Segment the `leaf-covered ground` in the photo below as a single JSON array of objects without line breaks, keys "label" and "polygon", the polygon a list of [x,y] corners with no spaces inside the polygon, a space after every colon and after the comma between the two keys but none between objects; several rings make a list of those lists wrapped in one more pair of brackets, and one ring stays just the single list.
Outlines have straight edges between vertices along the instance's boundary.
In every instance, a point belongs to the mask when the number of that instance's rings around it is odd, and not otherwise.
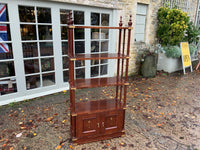
[{"label": "leaf-covered ground", "polygon": [[[73,146],[70,139],[69,96],[69,92],[63,92],[17,103],[12,103],[8,105],[0,107],[0,148],[3,150],[52,150],[59,149],[66,150],[70,149],[85,150],[99,150],[103,149],[112,150],[193,150],[197,149],[200,150],[200,72],[189,73],[185,75],[181,73],[175,73],[171,74],[159,73],[155,78],[147,79],[137,76],[129,78],[130,87],[128,87],[127,100],[127,106],[125,126],[126,132],[126,136],[112,139],[75,146]],[[103,88],[85,89],[76,91],[76,101],[87,101],[93,99],[102,99],[106,97],[114,97],[115,87],[105,87]]]}]

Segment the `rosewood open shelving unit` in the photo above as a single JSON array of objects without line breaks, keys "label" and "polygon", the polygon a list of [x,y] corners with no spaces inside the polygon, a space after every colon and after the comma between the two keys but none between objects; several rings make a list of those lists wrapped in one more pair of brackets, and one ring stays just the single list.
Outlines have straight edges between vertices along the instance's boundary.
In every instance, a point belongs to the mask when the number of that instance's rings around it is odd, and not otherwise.
[{"label": "rosewood open shelving unit", "polygon": [[[68,46],[69,68],[70,100],[70,109],[71,135],[73,143],[80,144],[123,136],[125,133],[124,125],[126,105],[126,98],[127,86],[130,84],[127,82],[129,59],[130,45],[130,41],[132,25],[131,16],[128,23],[128,27],[122,27],[122,16],[120,19],[119,27],[89,26],[73,26],[72,12],[69,12],[67,20],[68,24],[67,28],[68,32]],[[84,28],[95,29],[112,29],[119,30],[118,53],[83,54],[74,54],[74,41],[73,34],[75,28],[79,28],[86,29]],[[104,59],[117,59],[117,73],[116,77],[99,78],[83,79],[75,79],[74,74],[74,62],[78,60],[101,60]],[[84,102],[75,103],[75,90],[78,89],[100,87],[105,86],[116,86],[115,99],[91,100]],[[128,35],[126,36],[126,31]]]}]

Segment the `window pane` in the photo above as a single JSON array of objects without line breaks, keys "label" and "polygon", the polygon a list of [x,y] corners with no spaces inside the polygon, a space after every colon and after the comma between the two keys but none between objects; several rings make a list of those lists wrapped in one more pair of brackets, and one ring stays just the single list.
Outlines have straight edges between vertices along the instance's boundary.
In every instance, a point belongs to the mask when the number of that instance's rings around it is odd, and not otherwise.
[{"label": "window pane", "polygon": [[26,79],[26,86],[27,90],[32,89],[39,87],[41,87],[40,76],[41,75],[35,75],[31,76],[27,76]]},{"label": "window pane", "polygon": [[91,29],[91,39],[99,39],[99,29]]},{"label": "window pane", "polygon": [[74,29],[75,37],[75,39],[84,39],[84,29]]},{"label": "window pane", "polygon": [[35,16],[34,7],[23,6],[19,6],[19,14],[20,22],[35,22]]},{"label": "window pane", "polygon": [[102,29],[101,32],[101,39],[108,39],[109,37],[109,30],[107,29]]},{"label": "window pane", "polygon": [[91,65],[98,65],[99,64],[99,60],[91,60]]},{"label": "window pane", "polygon": [[41,59],[41,62],[42,72],[49,71],[55,70],[54,69],[54,58],[45,58]]},{"label": "window pane", "polygon": [[102,14],[101,17],[101,25],[104,26],[109,26],[109,14]]},{"label": "window pane", "polygon": [[60,12],[60,23],[63,24],[67,24],[67,13],[71,12],[70,11],[70,10],[61,9]]},{"label": "window pane", "polygon": [[76,69],[76,76],[77,80],[79,78],[85,78],[85,68],[80,68],[82,69]]},{"label": "window pane", "polygon": [[101,65],[100,75],[106,75],[107,73],[107,65]]},{"label": "window pane", "polygon": [[75,61],[75,65],[76,67],[80,67],[85,66],[85,61],[81,60],[77,60],[79,61]]},{"label": "window pane", "polygon": [[101,42],[101,51],[108,51],[108,41],[103,41],[105,42]]},{"label": "window pane", "polygon": [[68,36],[67,38],[67,27],[65,26],[61,26],[61,39],[63,40],[67,40]]},{"label": "window pane", "polygon": [[42,77],[43,82],[43,86],[48,86],[56,84],[55,83],[55,73],[49,73],[47,74],[43,74]]},{"label": "window pane", "polygon": [[[7,59],[13,59],[13,57],[12,44],[10,43],[0,43],[0,60]],[[9,49],[9,52],[4,52],[6,51],[2,49],[5,49],[5,47],[8,51]]]},{"label": "window pane", "polygon": [[62,42],[62,55],[68,55],[68,42]]},{"label": "window pane", "polygon": [[91,44],[91,52],[99,52],[99,41],[92,41]]},{"label": "window pane", "polygon": [[36,40],[36,26],[34,25],[20,25],[21,35],[21,39],[24,40]]},{"label": "window pane", "polygon": [[76,41],[75,44],[75,53],[85,53],[85,42],[83,41]]},{"label": "window pane", "polygon": [[101,64],[108,63],[108,60],[107,59],[103,59],[102,61],[101,59]]},{"label": "window pane", "polygon": [[69,61],[68,57],[63,57],[63,69],[68,69],[69,67]]},{"label": "window pane", "polygon": [[39,39],[42,40],[52,40],[52,27],[50,24],[49,26],[45,25],[40,25],[38,26],[39,34]]},{"label": "window pane", "polygon": [[23,52],[23,56],[24,58],[33,57],[38,57],[38,54],[37,43],[22,43]]},{"label": "window pane", "polygon": [[24,60],[25,72],[26,74],[37,73],[39,72],[39,63],[38,59],[33,59],[35,60]]},{"label": "window pane", "polygon": [[74,24],[77,24],[84,25],[84,12],[80,11],[74,11]]},{"label": "window pane", "polygon": [[17,92],[16,80],[14,79],[8,79],[4,80],[0,80],[0,95],[3,95],[12,93]]},{"label": "window pane", "polygon": [[67,70],[68,71],[64,71],[63,74],[63,78],[64,82],[68,82],[69,78],[69,71]]},{"label": "window pane", "polygon": [[99,66],[94,66],[96,67],[91,67],[91,77],[95,77],[99,75]]},{"label": "window pane", "polygon": [[15,76],[14,63],[13,61],[8,61],[10,62],[0,62],[0,78],[4,77]]},{"label": "window pane", "polygon": [[53,54],[53,43],[51,42],[40,42],[40,55],[43,56],[52,56]]},{"label": "window pane", "polygon": [[100,14],[98,13],[91,13],[91,25],[100,25]]},{"label": "window pane", "polygon": [[51,23],[51,9],[49,8],[37,8],[37,13],[38,23]]},{"label": "window pane", "polygon": [[8,11],[7,5],[5,4],[0,3],[0,7],[2,14],[1,12],[0,21],[3,22],[9,22]]},{"label": "window pane", "polygon": [[11,41],[10,28],[9,24],[0,24],[0,39],[1,37],[0,41]]}]

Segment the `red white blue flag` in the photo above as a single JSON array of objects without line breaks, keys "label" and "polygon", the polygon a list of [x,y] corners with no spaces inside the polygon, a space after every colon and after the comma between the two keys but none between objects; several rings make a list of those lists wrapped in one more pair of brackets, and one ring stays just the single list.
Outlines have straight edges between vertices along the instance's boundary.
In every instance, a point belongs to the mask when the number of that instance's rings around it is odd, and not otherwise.
[{"label": "red white blue flag", "polygon": [[[7,25],[5,24],[0,24],[0,53],[8,53],[9,51],[8,45],[7,43],[3,43],[1,42],[7,41]],[[6,19],[6,5],[4,4],[0,4],[0,22],[4,22],[8,21]]]}]

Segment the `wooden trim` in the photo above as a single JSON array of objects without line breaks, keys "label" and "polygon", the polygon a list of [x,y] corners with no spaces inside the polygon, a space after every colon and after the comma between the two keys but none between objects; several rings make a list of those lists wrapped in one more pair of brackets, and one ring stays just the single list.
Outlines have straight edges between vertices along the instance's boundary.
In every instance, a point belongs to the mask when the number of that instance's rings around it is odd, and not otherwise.
[{"label": "wooden trim", "polygon": [[77,116],[77,114],[72,114],[73,117]]},{"label": "wooden trim", "polygon": [[127,86],[130,84],[128,83],[123,84]]}]

